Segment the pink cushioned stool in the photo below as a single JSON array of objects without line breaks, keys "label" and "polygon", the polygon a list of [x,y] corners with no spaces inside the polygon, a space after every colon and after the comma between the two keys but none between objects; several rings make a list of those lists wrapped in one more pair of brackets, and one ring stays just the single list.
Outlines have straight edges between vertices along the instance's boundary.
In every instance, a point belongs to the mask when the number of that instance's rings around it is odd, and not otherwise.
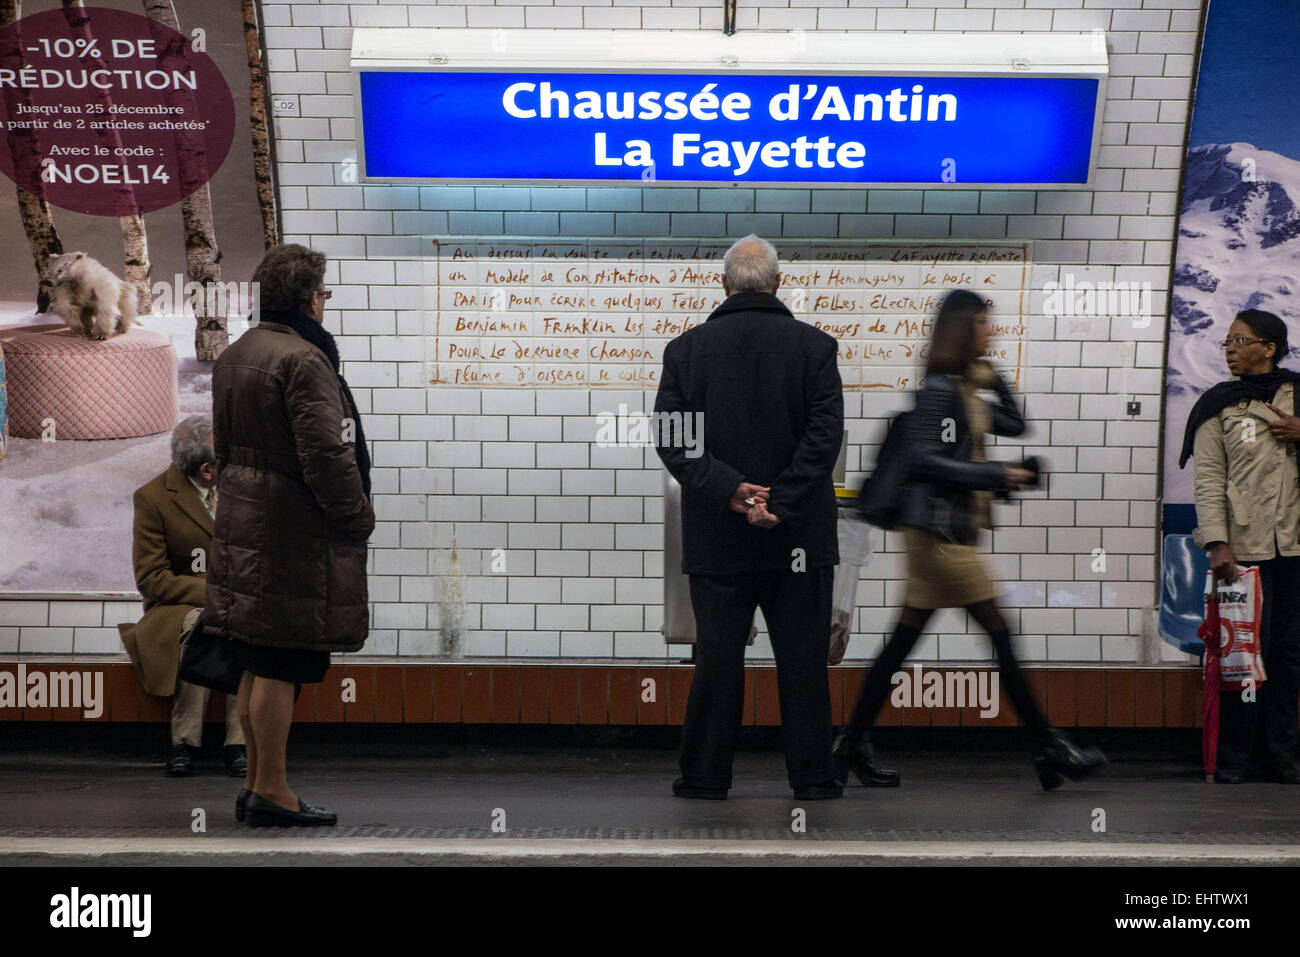
[{"label": "pink cushioned stool", "polygon": [[170,431],[179,417],[178,358],[168,336],[137,328],[104,341],[92,341],[63,330],[18,333],[4,342],[10,435],[23,438],[42,438],[44,420],[53,419],[55,440],[128,438]]}]

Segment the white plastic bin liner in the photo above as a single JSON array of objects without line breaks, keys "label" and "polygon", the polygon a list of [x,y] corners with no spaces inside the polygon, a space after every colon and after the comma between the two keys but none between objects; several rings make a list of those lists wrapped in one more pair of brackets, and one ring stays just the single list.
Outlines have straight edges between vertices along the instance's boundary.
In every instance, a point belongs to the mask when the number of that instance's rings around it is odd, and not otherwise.
[{"label": "white plastic bin liner", "polygon": [[841,508],[838,520],[838,543],[840,560],[835,572],[832,599],[832,623],[829,664],[838,664],[844,656],[852,628],[858,582],[861,569],[869,563],[872,553],[870,533],[871,526],[851,516],[848,510]]}]

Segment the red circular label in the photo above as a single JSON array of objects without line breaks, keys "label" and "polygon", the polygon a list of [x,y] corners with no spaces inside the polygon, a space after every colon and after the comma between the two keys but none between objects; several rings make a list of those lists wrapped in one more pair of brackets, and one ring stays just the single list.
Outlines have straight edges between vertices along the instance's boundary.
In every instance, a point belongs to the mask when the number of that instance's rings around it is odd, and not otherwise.
[{"label": "red circular label", "polygon": [[118,216],[149,212],[175,204],[205,184],[223,163],[234,138],[235,116],[231,91],[215,62],[189,38],[145,16],[108,9],[88,7],[49,11],[24,17],[0,31],[0,169],[15,182],[59,207],[91,215]]}]

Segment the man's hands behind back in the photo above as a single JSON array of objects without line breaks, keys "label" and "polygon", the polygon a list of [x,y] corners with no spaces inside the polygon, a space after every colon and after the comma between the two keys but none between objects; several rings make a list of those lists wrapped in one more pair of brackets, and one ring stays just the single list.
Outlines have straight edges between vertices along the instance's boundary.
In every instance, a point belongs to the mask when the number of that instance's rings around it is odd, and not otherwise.
[{"label": "man's hands behind back", "polygon": [[746,516],[750,524],[765,528],[771,528],[779,524],[779,518],[767,510],[766,505],[770,495],[770,488],[742,481],[733,495],[729,504],[731,510]]}]

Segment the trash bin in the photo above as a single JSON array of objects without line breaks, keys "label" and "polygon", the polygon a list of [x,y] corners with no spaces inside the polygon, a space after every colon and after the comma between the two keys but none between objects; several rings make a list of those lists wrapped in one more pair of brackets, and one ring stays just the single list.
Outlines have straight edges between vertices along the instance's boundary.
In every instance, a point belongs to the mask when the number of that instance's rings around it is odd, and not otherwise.
[{"label": "trash bin", "polygon": [[835,572],[832,597],[832,624],[828,664],[837,664],[843,659],[852,630],[857,587],[861,569],[869,563],[872,553],[870,536],[871,526],[856,517],[857,492],[837,486],[836,492],[838,509],[837,527],[839,562]]}]

